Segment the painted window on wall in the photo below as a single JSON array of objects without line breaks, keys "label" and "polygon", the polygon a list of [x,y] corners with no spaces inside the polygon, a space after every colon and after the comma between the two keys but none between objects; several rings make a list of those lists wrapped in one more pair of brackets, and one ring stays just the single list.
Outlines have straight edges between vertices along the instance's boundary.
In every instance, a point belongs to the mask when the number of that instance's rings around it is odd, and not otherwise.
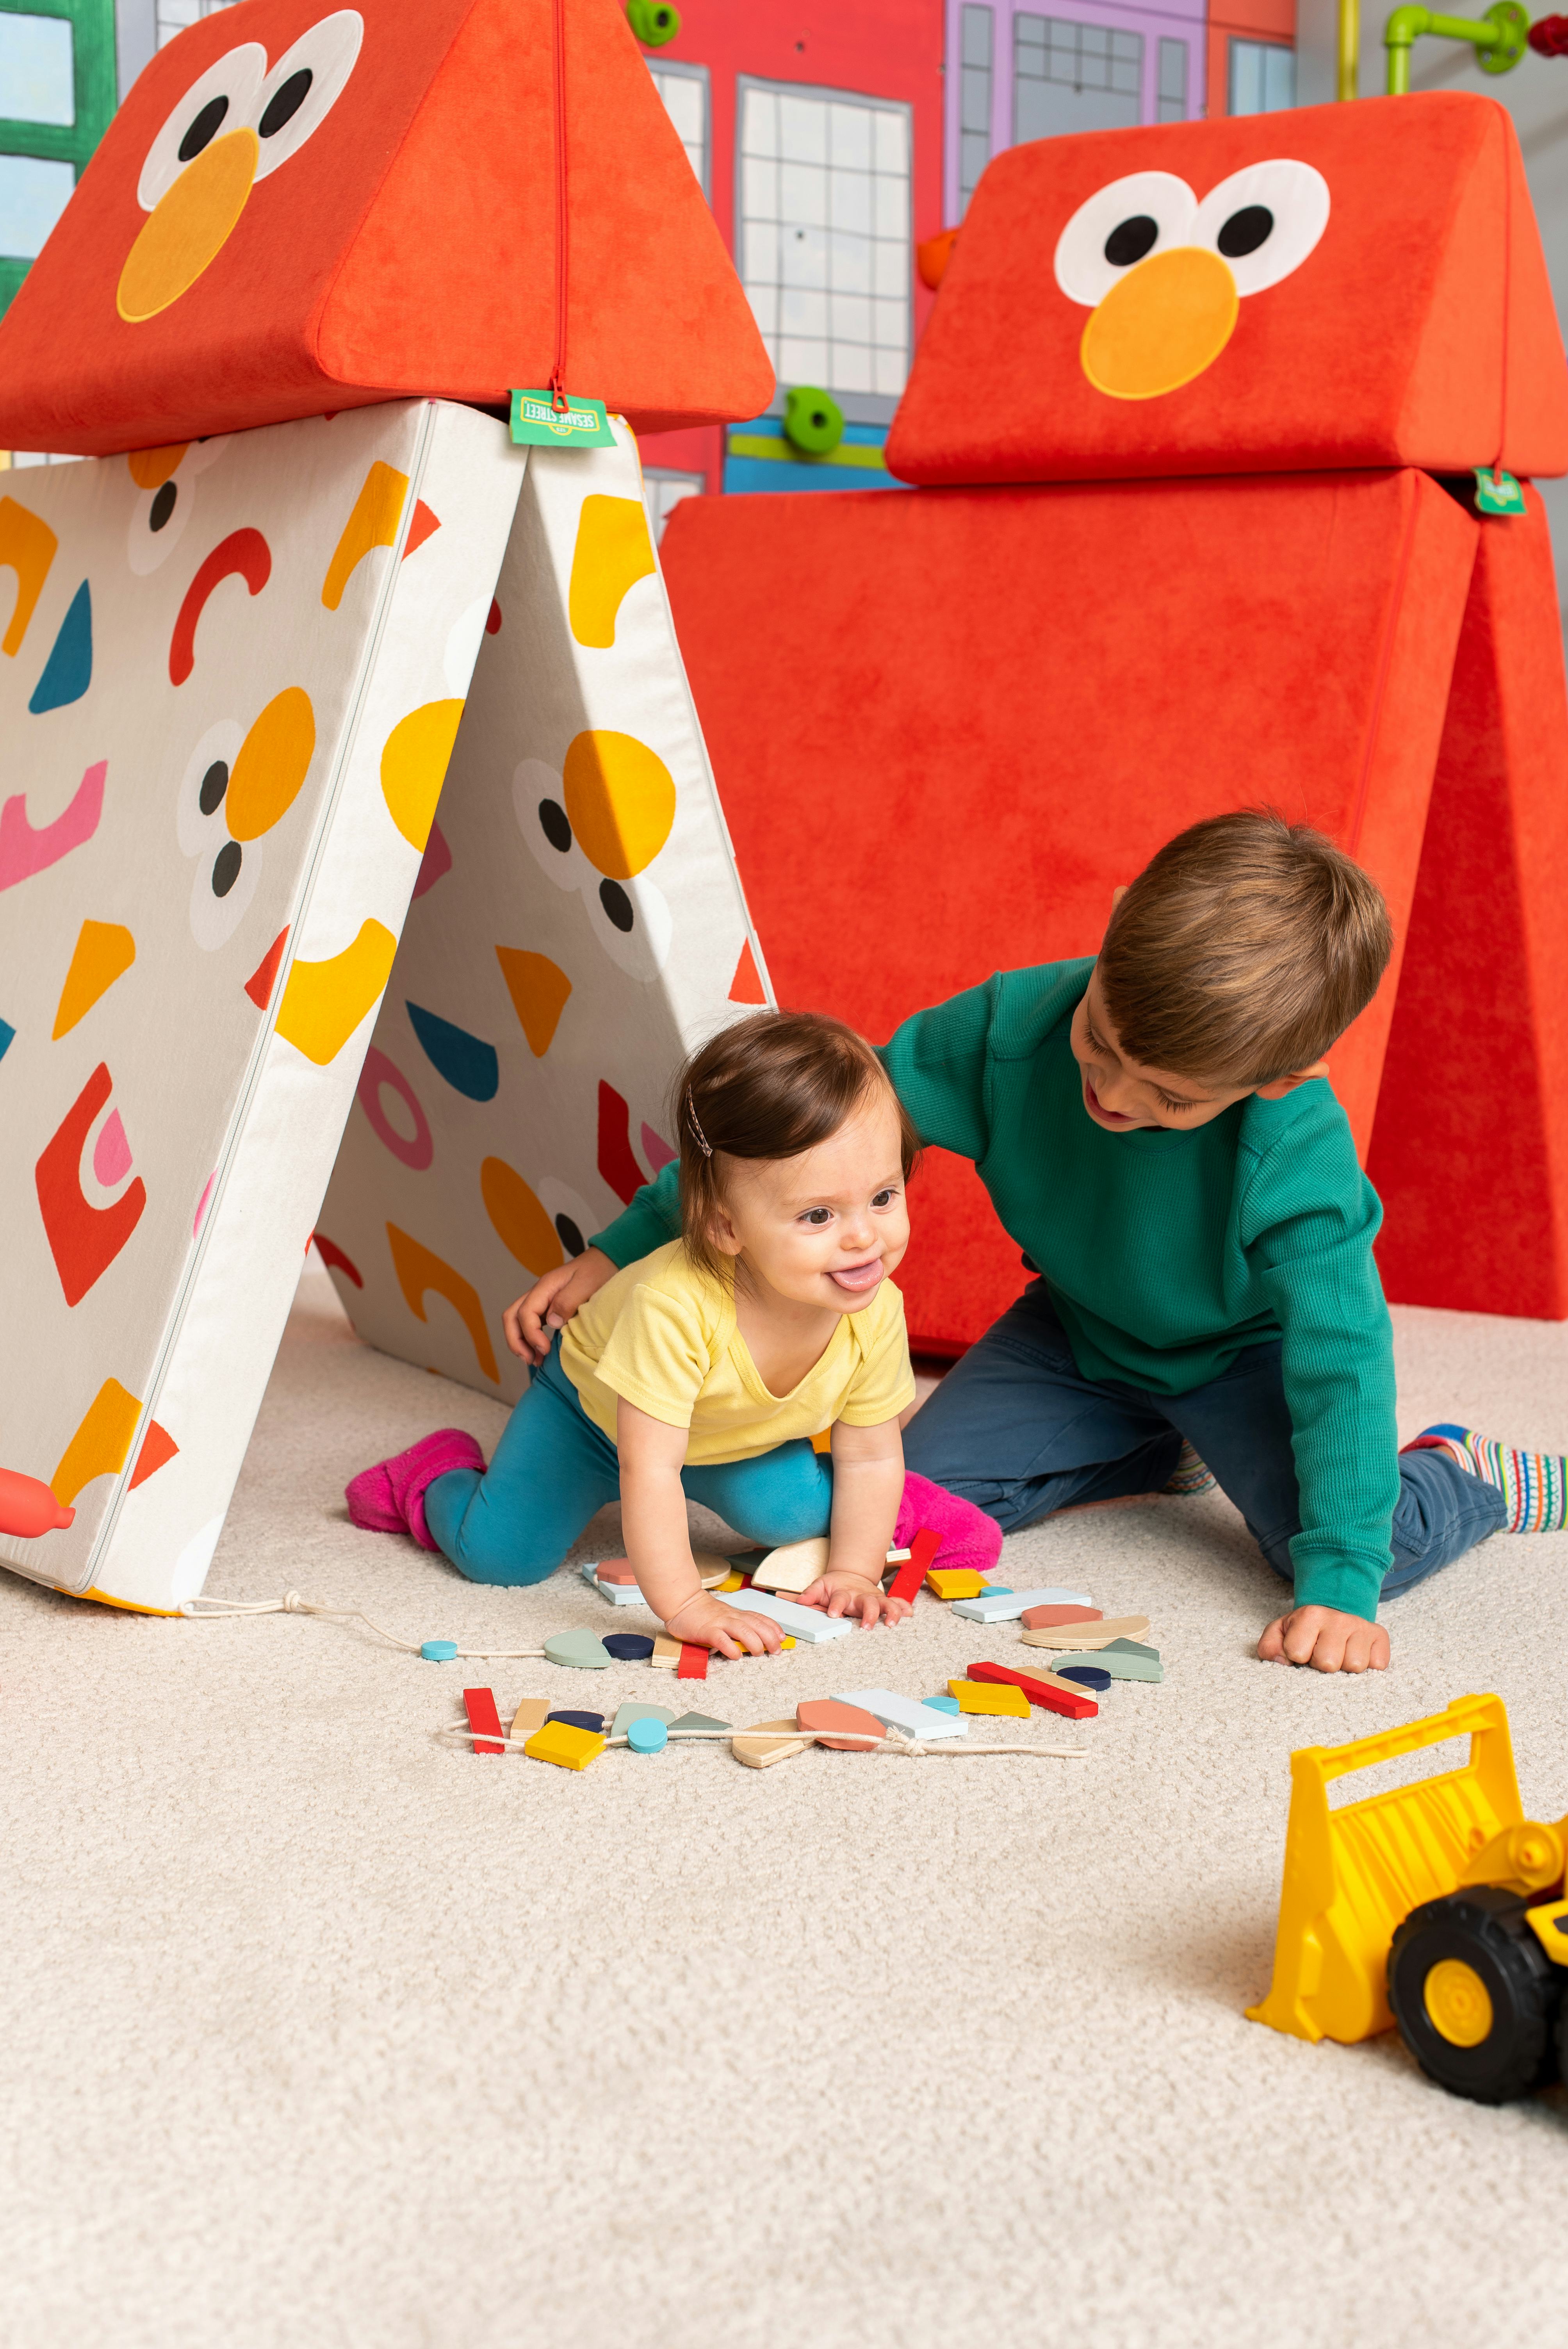
[{"label": "painted window on wall", "polygon": [[1233,115],[1250,115],[1293,108],[1295,103],[1295,49],[1285,45],[1262,43],[1233,37],[1228,44],[1228,111]]},{"label": "painted window on wall", "polygon": [[0,311],[4,310],[66,207],[77,179],[108,124],[116,102],[114,0],[0,0]]},{"label": "painted window on wall", "polygon": [[961,59],[959,151],[959,212],[961,217],[990,158],[994,70],[994,11],[991,5],[974,5],[966,0],[961,11]]},{"label": "painted window on wall", "polygon": [[709,195],[708,134],[709,95],[707,68],[669,60],[647,61],[652,79],[679,136],[705,196]]},{"label": "painted window on wall", "polygon": [[644,500],[655,545],[661,540],[665,524],[676,506],[687,496],[703,494],[706,486],[703,475],[667,469],[645,467],[643,472]]},{"label": "painted window on wall", "polygon": [[1140,121],[1144,42],[1140,33],[1054,16],[1020,13],[1015,18],[1014,139],[1016,143],[1071,132],[1136,126]]},{"label": "painted window on wall", "polygon": [[911,109],[901,103],[740,78],[738,202],[740,274],[780,384],[813,384],[836,392],[897,397],[903,389],[909,364],[911,292]]},{"label": "painted window on wall", "polygon": [[1186,120],[1189,113],[1188,96],[1189,49],[1186,41],[1161,36],[1159,43],[1158,62],[1157,119],[1161,123]]}]

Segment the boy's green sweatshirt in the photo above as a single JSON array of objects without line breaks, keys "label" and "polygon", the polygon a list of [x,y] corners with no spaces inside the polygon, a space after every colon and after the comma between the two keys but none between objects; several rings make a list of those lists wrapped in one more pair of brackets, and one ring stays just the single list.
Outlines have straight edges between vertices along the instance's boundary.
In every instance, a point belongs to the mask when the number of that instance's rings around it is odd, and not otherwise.
[{"label": "boy's green sweatshirt", "polygon": [[[1085,958],[1006,973],[906,1020],[880,1055],[924,1141],[974,1160],[1005,1227],[1044,1277],[1079,1369],[1088,1379],[1121,1381],[1158,1396],[1176,1396],[1222,1375],[1243,1348],[1282,1339],[1284,1387],[1293,1424],[1302,1529],[1292,1541],[1296,1599],[1375,1619],[1398,1487],[1391,1327],[1372,1252],[1381,1206],[1358,1166],[1347,1121],[1326,1081],[1311,1081],[1276,1102],[1250,1095],[1197,1131],[1104,1131],[1087,1115],[1068,1027],[1094,965]],[[593,1243],[621,1266],[649,1253],[679,1232],[677,1167],[672,1163]]]}]

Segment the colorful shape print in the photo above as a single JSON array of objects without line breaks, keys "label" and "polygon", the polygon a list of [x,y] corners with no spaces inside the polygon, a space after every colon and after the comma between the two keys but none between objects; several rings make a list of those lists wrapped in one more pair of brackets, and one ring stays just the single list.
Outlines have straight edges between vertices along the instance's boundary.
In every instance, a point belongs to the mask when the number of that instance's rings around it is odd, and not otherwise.
[{"label": "colorful shape print", "polygon": [[125,926],[88,920],[82,924],[59,999],[51,1038],[56,1041],[71,1030],[136,960],[136,945],[131,932]]},{"label": "colorful shape print", "polygon": [[92,621],[90,586],[84,579],[72,600],[27,707],[31,713],[38,714],[75,703],[87,693],[92,676]]},{"label": "colorful shape print", "polygon": [[325,609],[337,611],[349,579],[360,563],[374,548],[394,545],[408,485],[407,475],[381,460],[376,460],[369,468],[329,564],[320,596]]},{"label": "colorful shape print", "polygon": [[318,1231],[313,1235],[314,1242],[325,1266],[339,1268],[356,1288],[364,1288],[363,1277],[357,1267],[346,1252],[334,1242]]},{"label": "colorful shape print", "polygon": [[531,1187],[505,1161],[494,1156],[485,1158],[480,1168],[480,1187],[486,1211],[496,1232],[516,1261],[537,1278],[565,1261],[562,1241],[550,1215]]},{"label": "colorful shape print", "polygon": [[270,1002],[288,936],[286,926],[277,936],[255,971],[245,983],[243,991],[259,1010],[265,1011]]},{"label": "colorful shape print", "polygon": [[104,1381],[68,1444],[49,1484],[61,1506],[72,1506],[86,1485],[105,1475],[117,1475],[124,1469],[140,1413],[140,1402],[116,1379]]},{"label": "colorful shape print", "polygon": [[[110,1098],[113,1084],[107,1065],[100,1062],[36,1164],[36,1185],[44,1227],[67,1305],[75,1307],[122,1252],[148,1204],[145,1185],[137,1178],[119,1198],[105,1208],[93,1206],[84,1194],[81,1177],[82,1159],[88,1133]],[[129,1171],[129,1152],[121,1174]]]},{"label": "colorful shape print", "polygon": [[154,1419],[150,1423],[139,1451],[136,1464],[129,1481],[129,1489],[135,1490],[178,1453],[180,1448],[169,1433]]},{"label": "colorful shape print", "polygon": [[468,1330],[480,1367],[488,1380],[499,1384],[500,1371],[480,1302],[474,1288],[448,1263],[391,1222],[386,1226],[395,1269],[406,1303],[421,1323],[428,1319],[423,1299],[433,1292],[452,1305]]},{"label": "colorful shape print", "polygon": [[383,993],[396,953],[396,938],[382,923],[369,918],[363,923],[354,941],[335,957],[316,962],[295,961],[290,970],[274,1030],[320,1067],[334,1060]]},{"label": "colorful shape print", "polygon": [[598,1086],[598,1173],[624,1205],[629,1205],[635,1192],[647,1180],[630,1146],[629,1107],[623,1095],[603,1080]]},{"label": "colorful shape print", "polygon": [[[387,1054],[373,1045],[367,1052],[357,1087],[357,1098],[377,1137],[400,1162],[414,1171],[426,1171],[433,1161],[434,1144],[428,1119],[409,1082]],[[386,1112],[381,1097],[384,1089],[391,1091],[406,1108],[414,1127],[409,1136],[399,1133]]]},{"label": "colorful shape print", "polygon": [[554,961],[541,953],[499,947],[494,951],[514,1008],[533,1056],[541,1059],[550,1050],[562,1010],[572,992],[572,982]]},{"label": "colorful shape print", "polygon": [[178,688],[193,673],[196,626],[212,593],[222,582],[232,576],[242,576],[253,598],[264,587],[271,574],[272,558],[266,541],[258,530],[247,526],[228,534],[201,563],[181,604],[171,636],[169,660],[170,680]]},{"label": "colorful shape print", "polygon": [[0,891],[12,886],[53,865],[69,853],[93,838],[101,818],[108,761],[101,761],[88,768],[68,806],[54,823],[36,831],[27,821],[26,794],[15,794],[0,807]]},{"label": "colorful shape print", "polygon": [[390,731],[380,761],[382,789],[394,825],[412,846],[423,853],[427,847],[444,778],[464,708],[463,700],[454,698],[433,701],[409,713]]},{"label": "colorful shape print", "polygon": [[15,574],[17,585],[14,606],[0,647],[5,655],[14,657],[20,649],[58,546],[57,535],[42,518],[9,497],[0,497],[0,568],[9,568]]},{"label": "colorful shape print", "polygon": [[573,552],[568,595],[568,619],[573,636],[585,647],[609,649],[614,643],[617,615],[625,595],[637,580],[655,574],[656,567],[643,501],[593,493],[584,497]]},{"label": "colorful shape print", "polygon": [[499,1058],[493,1046],[410,1001],[406,1006],[415,1033],[431,1064],[449,1085],[473,1102],[487,1102],[496,1095],[500,1080]]}]

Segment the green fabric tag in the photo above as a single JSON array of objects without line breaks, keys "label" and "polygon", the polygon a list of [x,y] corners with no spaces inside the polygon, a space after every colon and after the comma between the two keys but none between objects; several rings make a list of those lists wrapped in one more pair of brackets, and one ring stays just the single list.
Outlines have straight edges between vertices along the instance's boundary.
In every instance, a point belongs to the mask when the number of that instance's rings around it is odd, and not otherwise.
[{"label": "green fabric tag", "polygon": [[614,445],[603,401],[583,398],[570,398],[565,410],[556,410],[549,389],[512,389],[511,396],[511,437],[514,443],[548,447],[595,447]]},{"label": "green fabric tag", "polygon": [[1486,515],[1517,517],[1526,515],[1527,508],[1522,491],[1517,479],[1506,471],[1494,472],[1491,467],[1475,468],[1478,511]]}]

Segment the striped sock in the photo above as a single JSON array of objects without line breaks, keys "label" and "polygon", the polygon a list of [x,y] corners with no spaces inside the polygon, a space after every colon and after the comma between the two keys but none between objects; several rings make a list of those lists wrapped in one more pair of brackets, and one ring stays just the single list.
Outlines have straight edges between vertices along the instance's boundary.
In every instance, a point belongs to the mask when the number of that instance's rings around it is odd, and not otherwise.
[{"label": "striped sock", "polygon": [[1509,1513],[1504,1531],[1521,1533],[1563,1529],[1568,1523],[1568,1462],[1563,1457],[1518,1449],[1455,1424],[1436,1424],[1426,1429],[1404,1449],[1445,1448],[1461,1468],[1500,1490]]},{"label": "striped sock", "polygon": [[1214,1489],[1217,1481],[1191,1444],[1184,1440],[1175,1470],[1162,1490],[1164,1494],[1189,1496]]}]

